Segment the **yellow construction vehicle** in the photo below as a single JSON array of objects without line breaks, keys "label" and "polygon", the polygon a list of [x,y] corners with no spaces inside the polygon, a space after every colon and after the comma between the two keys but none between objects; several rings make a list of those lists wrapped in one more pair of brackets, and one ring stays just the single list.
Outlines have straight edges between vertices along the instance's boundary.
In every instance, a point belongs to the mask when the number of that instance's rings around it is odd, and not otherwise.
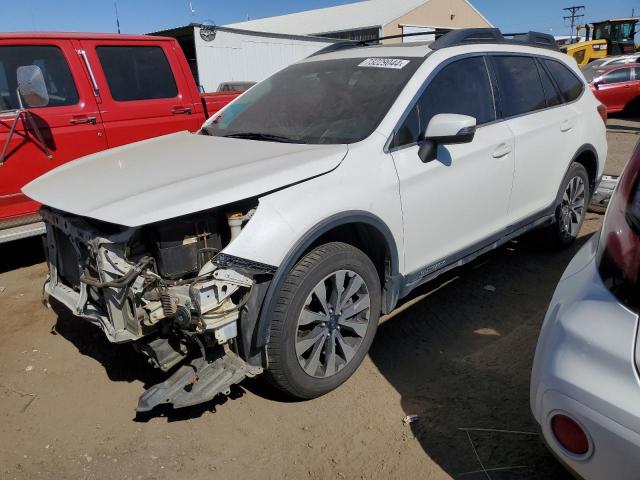
[{"label": "yellow construction vehicle", "polygon": [[566,45],[562,49],[566,53],[575,58],[580,67],[582,67],[594,60],[614,55],[618,55],[634,53],[635,49],[634,40],[636,25],[640,18],[622,18],[620,19],[611,19],[599,22],[594,22],[590,25],[584,25],[577,28],[578,37],[580,37],[583,30],[585,31],[585,41]]}]

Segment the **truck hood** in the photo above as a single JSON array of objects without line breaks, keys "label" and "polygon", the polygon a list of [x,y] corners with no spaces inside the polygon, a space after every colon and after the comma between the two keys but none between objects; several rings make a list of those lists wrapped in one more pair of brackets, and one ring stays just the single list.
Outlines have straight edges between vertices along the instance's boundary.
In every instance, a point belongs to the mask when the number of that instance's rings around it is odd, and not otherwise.
[{"label": "truck hood", "polygon": [[26,185],[21,191],[30,198],[59,210],[124,226],[134,227],[205,210],[269,192],[331,171],[339,165],[346,155],[348,149],[346,145],[308,145],[267,142],[207,136],[181,132],[111,149],[76,160],[51,171]]}]

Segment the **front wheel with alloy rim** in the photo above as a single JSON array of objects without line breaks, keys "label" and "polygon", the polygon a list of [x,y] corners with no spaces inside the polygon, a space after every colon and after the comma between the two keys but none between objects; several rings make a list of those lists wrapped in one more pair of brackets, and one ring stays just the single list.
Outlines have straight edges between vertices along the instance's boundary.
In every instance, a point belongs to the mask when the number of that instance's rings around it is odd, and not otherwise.
[{"label": "front wheel with alloy rim", "polygon": [[571,245],[577,237],[584,220],[590,196],[589,179],[587,172],[583,165],[577,163],[573,163],[566,175],[556,201],[555,220],[554,224],[549,226],[549,231],[552,241],[556,246],[565,247]]},{"label": "front wheel with alloy rim", "polygon": [[304,399],[317,397],[334,389],[348,379],[361,363],[371,344],[376,331],[380,312],[381,293],[378,273],[372,262],[363,252],[348,244],[336,242],[320,246],[303,257],[289,273],[279,291],[276,305],[272,314],[269,341],[267,347],[269,377],[276,386],[293,396]]}]

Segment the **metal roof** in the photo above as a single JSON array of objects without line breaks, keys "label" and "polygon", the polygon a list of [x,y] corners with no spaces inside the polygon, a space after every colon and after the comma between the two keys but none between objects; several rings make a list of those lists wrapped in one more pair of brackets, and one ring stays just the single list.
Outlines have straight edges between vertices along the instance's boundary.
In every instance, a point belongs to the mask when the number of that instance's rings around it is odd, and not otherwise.
[{"label": "metal roof", "polygon": [[[321,34],[365,28],[380,27],[385,25],[430,1],[431,0],[366,0],[359,2],[318,9],[242,22],[226,25],[227,27],[231,27],[264,32],[273,32],[295,34]],[[469,4],[477,13],[481,15],[473,6]]]},{"label": "metal roof", "polygon": [[107,40],[143,41],[156,40],[173,40],[173,38],[153,37],[145,35],[118,34],[114,33],[94,33],[72,32],[1,32],[0,39],[61,39],[84,39]]}]

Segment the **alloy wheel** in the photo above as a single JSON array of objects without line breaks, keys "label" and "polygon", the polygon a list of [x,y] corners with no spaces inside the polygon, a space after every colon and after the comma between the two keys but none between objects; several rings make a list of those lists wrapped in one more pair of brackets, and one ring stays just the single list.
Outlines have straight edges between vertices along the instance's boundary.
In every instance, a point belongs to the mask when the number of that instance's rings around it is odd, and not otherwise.
[{"label": "alloy wheel", "polygon": [[581,176],[574,176],[568,183],[564,193],[560,207],[560,227],[563,234],[572,237],[577,237],[585,207],[585,192],[586,192],[584,180]]},{"label": "alloy wheel", "polygon": [[369,327],[370,313],[370,300],[369,291],[365,282],[361,276],[350,270],[339,270],[329,275],[317,284],[308,296],[298,317],[295,345],[296,353],[299,364],[308,375],[317,378],[325,378],[334,375],[345,367],[353,358],[360,347]]}]

